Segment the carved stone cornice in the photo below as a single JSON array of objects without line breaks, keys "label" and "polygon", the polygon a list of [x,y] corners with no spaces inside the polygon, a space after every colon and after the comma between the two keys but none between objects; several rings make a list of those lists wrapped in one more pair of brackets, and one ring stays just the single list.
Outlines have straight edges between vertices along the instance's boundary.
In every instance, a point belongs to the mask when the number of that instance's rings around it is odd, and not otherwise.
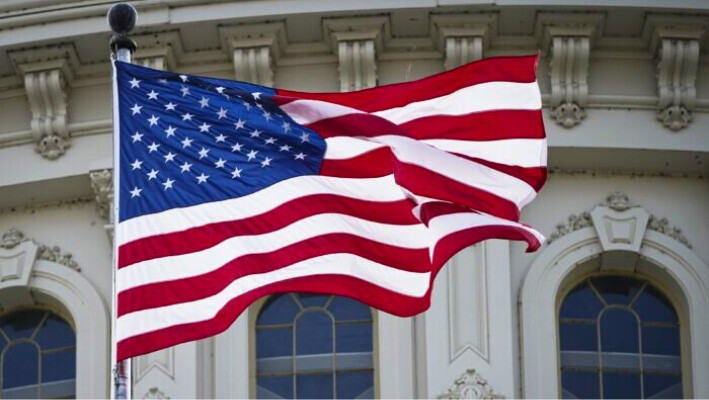
[{"label": "carved stone cornice", "polygon": [[91,186],[93,190],[98,212],[101,217],[108,222],[104,227],[111,240],[113,239],[114,217],[112,210],[113,210],[114,200],[114,191],[113,174],[111,169],[102,169],[98,170],[89,171],[89,175],[91,182]]},{"label": "carved stone cornice", "polygon": [[485,14],[440,14],[431,16],[431,31],[434,42],[439,50],[444,54],[444,67],[448,70],[483,58],[483,53],[490,45],[491,38],[497,35],[497,14],[491,13]]},{"label": "carved stone cornice", "polygon": [[377,67],[376,62],[377,54],[382,52],[384,40],[390,36],[389,22],[386,17],[365,17],[359,18],[323,19],[324,36],[326,43],[330,44],[338,58],[339,64],[340,88],[343,92],[359,90],[377,86]]},{"label": "carved stone cornice", "polygon": [[133,56],[133,59],[136,64],[155,69],[172,71],[176,69],[177,63],[184,53],[181,40],[177,31],[170,31],[168,32],[159,32],[148,34],[131,36],[132,39],[136,41],[138,49]]},{"label": "carved stone cornice", "polygon": [[[68,252],[63,252],[59,246],[49,246],[38,243],[36,259],[51,261],[64,265],[77,271],[81,270],[77,262],[73,259],[73,255]],[[11,228],[3,234],[0,240],[0,248],[7,250],[12,250],[21,244],[32,240],[26,237],[23,232],[15,228]],[[0,280],[4,280],[2,277]]]},{"label": "carved stone cornice", "polygon": [[271,22],[273,23],[252,24],[221,27],[219,31],[223,48],[229,50],[233,61],[236,79],[242,81],[268,86],[274,86],[274,77],[275,63],[280,57],[287,44],[286,39],[285,26],[284,22]]},{"label": "carved stone cornice", "polygon": [[695,85],[699,61],[700,41],[706,29],[708,22],[695,18],[652,15],[647,18],[645,30],[649,32],[650,38],[650,51],[656,56],[657,62],[658,107],[657,118],[667,128],[674,131],[679,131],[688,125],[692,120],[692,113],[696,100],[696,89]]},{"label": "carved stone cornice", "polygon": [[584,14],[540,13],[537,19],[537,35],[544,51],[550,55],[550,77],[552,93],[550,99],[550,105],[552,109],[552,115],[557,123],[566,128],[570,128],[580,123],[585,117],[585,110],[588,100],[588,69],[590,57],[590,51],[595,38],[601,34],[604,18],[602,14]]},{"label": "carved stone cornice", "polygon": [[473,369],[468,369],[460,377],[456,379],[446,392],[438,396],[438,399],[504,399],[504,396],[494,391],[494,390],[482,376]]},{"label": "carved stone cornice", "polygon": [[35,150],[45,158],[52,160],[62,156],[70,144],[70,133],[68,128],[67,101],[68,91],[74,76],[74,72],[79,64],[75,50],[72,44],[62,44],[41,49],[21,50],[8,53],[17,73],[22,77],[32,116],[31,128],[35,143]]}]

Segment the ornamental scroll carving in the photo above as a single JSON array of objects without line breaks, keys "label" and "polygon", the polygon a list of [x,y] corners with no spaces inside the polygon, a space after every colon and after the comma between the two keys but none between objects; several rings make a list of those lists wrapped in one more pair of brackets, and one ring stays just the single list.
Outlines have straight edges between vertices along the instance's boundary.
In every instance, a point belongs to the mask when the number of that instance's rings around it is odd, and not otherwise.
[{"label": "ornamental scroll carving", "polygon": [[482,376],[473,369],[468,369],[460,377],[456,379],[446,392],[438,396],[438,399],[504,399],[504,396],[494,391],[494,390]]},{"label": "ornamental scroll carving", "polygon": [[[78,264],[71,253],[67,252],[63,252],[59,246],[49,246],[40,244],[37,253],[36,258],[40,260],[45,260],[58,263],[64,265],[77,271],[81,270]],[[3,234],[0,240],[0,248],[8,250],[12,249],[22,243],[31,240],[25,237],[24,233],[15,228],[12,228]]]}]

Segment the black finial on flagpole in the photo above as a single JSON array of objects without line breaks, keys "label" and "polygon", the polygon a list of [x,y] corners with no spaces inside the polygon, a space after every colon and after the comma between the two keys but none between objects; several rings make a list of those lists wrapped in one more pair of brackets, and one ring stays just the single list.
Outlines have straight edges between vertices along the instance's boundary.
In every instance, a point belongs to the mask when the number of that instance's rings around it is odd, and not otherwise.
[{"label": "black finial on flagpole", "polygon": [[134,29],[137,21],[137,12],[133,6],[127,3],[117,3],[110,8],[107,17],[109,25],[114,33],[110,41],[110,48],[115,53],[121,49],[127,49],[131,54],[135,51],[137,47],[134,41],[128,38],[128,34]]}]

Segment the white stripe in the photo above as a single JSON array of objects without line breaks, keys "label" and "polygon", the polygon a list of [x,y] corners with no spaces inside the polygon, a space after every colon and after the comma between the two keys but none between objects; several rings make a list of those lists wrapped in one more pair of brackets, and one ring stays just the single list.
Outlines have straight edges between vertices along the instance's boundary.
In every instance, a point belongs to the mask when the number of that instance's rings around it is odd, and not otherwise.
[{"label": "white stripe", "polygon": [[[546,240],[544,236],[535,230],[523,224],[482,213],[476,213],[460,212],[462,213],[446,214],[435,217],[430,220],[428,226],[430,230],[430,234],[434,241],[434,244],[444,237],[452,233],[466,229],[485,226],[508,226],[527,231],[533,235],[542,243]],[[432,244],[431,251],[436,247]]]},{"label": "white stripe", "polygon": [[429,286],[430,273],[421,273],[405,271],[379,264],[352,254],[330,254],[306,260],[271,272],[245,276],[234,281],[218,294],[195,301],[133,312],[119,317],[117,323],[117,334],[118,340],[176,325],[202,321],[210,319],[232,299],[245,293],[266,285],[294,278],[327,274],[350,276],[407,296],[420,297],[424,296]]},{"label": "white stripe", "polygon": [[[446,95],[417,102],[413,102],[403,106],[371,113],[384,118],[394,123],[399,124],[423,117],[434,115],[463,115],[475,112],[506,109],[529,110],[541,109],[541,96],[537,82],[526,83],[504,82],[489,82],[463,88]],[[351,114],[359,114],[364,112],[356,109],[332,103],[316,100],[296,100],[280,107],[298,123],[307,125],[325,119]]]},{"label": "white stripe", "polygon": [[514,177],[477,163],[473,163],[412,139],[399,136],[391,135],[387,136],[380,136],[372,140],[387,144],[392,148],[398,160],[434,171],[439,174],[467,185],[483,190],[512,202],[520,209],[536,196],[536,191],[527,183]]},{"label": "white stripe", "polygon": [[510,139],[487,141],[471,141],[440,139],[421,140],[421,141],[444,151],[459,154],[470,157],[482,159],[500,164],[524,167],[542,167],[546,166],[546,151],[547,143],[546,139]]},{"label": "white stripe", "polygon": [[132,241],[150,236],[175,232],[212,223],[234,220],[262,214],[284,203],[304,196],[320,194],[335,194],[356,199],[385,202],[406,199],[401,190],[395,183],[392,175],[378,178],[340,178],[308,175],[291,178],[277,183],[257,192],[242,197],[167,210],[157,213],[140,216],[121,222],[116,239],[119,246]]},{"label": "white stripe", "polygon": [[338,233],[351,234],[378,242],[403,248],[416,249],[426,249],[430,243],[425,226],[421,224],[405,225],[394,225],[375,222],[347,215],[329,213],[331,214],[319,214],[299,220],[276,231],[255,235],[236,236],[228,239],[210,248],[197,252],[142,261],[118,270],[117,275],[117,291],[121,292],[128,289],[148,284],[198,276],[218,269],[238,257],[251,254],[265,254],[305,240],[323,235]]},{"label": "white stripe", "polygon": [[341,136],[326,138],[327,148],[325,154],[325,159],[332,160],[340,160],[353,158],[379,148],[386,147],[386,145],[384,144],[374,142],[367,138],[360,138]]}]

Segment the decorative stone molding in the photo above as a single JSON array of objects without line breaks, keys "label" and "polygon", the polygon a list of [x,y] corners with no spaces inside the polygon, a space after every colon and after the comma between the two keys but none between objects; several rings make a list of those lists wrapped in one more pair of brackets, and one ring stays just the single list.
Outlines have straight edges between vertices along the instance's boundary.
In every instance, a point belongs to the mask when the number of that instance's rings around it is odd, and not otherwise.
[{"label": "decorative stone molding", "polygon": [[658,218],[653,215],[651,215],[649,220],[647,229],[655,231],[670,237],[681,243],[687,247],[687,248],[692,249],[692,247],[687,238],[685,237],[680,229],[674,226],[671,226],[666,218]]},{"label": "decorative stone molding", "polygon": [[22,232],[15,228],[12,228],[3,234],[0,240],[0,248],[11,249],[23,242],[30,239],[26,238]]},{"label": "decorative stone molding", "polygon": [[551,113],[557,123],[566,128],[570,128],[580,123],[585,117],[585,107],[588,101],[588,70],[590,51],[594,38],[602,32],[603,14],[574,14],[540,13],[537,20],[537,35],[544,51],[550,55],[550,76],[552,93],[550,99]]},{"label": "decorative stone molding", "polygon": [[470,62],[482,59],[484,50],[488,48],[492,37],[496,36],[497,28],[497,14],[489,13],[485,14],[470,14],[432,15],[431,20],[431,30],[435,44],[444,55],[444,65],[447,71]]},{"label": "decorative stone molding", "polygon": [[569,215],[566,222],[564,223],[557,224],[555,230],[550,234],[548,239],[547,244],[551,243],[565,235],[566,235],[572,232],[583,228],[592,226],[593,223],[589,212],[584,212],[580,214],[573,214]]},{"label": "decorative stone molding", "polygon": [[184,50],[178,32],[173,31],[167,32],[160,32],[148,34],[131,36],[131,38],[136,41],[138,49],[133,56],[134,62],[142,66],[155,69],[172,71],[176,69],[177,63],[184,53]]},{"label": "decorative stone molding", "polygon": [[686,127],[693,119],[692,113],[696,100],[696,89],[695,85],[700,51],[700,40],[704,33],[706,22],[694,18],[659,16],[648,16],[645,29],[650,31],[650,49],[657,59],[658,104],[657,119],[662,122],[665,127],[673,131],[678,131]]},{"label": "decorative stone molding", "polygon": [[222,42],[222,47],[228,49],[231,53],[235,71],[235,76],[237,80],[268,86],[274,86],[274,67],[276,62],[280,57],[283,50],[286,46],[285,24],[281,22],[221,27],[219,32]]},{"label": "decorative stone molding", "polygon": [[151,387],[148,391],[142,398],[143,399],[164,399],[168,400],[171,398],[161,391],[156,387]]},{"label": "decorative stone molding", "polygon": [[460,377],[456,379],[446,392],[438,396],[439,399],[504,399],[504,396],[494,391],[494,389],[490,387],[487,381],[481,375],[477,373],[475,369],[468,369]]},{"label": "decorative stone molding", "polygon": [[174,349],[173,347],[137,357],[134,364],[136,369],[135,380],[134,382],[138,382],[146,376],[150,370],[155,369],[159,371],[174,381]]},{"label": "decorative stone molding", "polygon": [[68,127],[67,108],[68,104],[67,99],[68,91],[74,76],[74,71],[79,64],[73,45],[69,44],[57,45],[40,50],[34,49],[17,51],[8,53],[17,73],[24,79],[24,85],[32,115],[31,128],[35,141],[35,150],[45,158],[52,160],[62,156],[70,145],[70,133]]},{"label": "decorative stone molding", "polygon": [[343,92],[359,90],[377,86],[377,70],[376,62],[377,54],[381,52],[385,38],[389,37],[389,23],[387,17],[369,17],[367,18],[328,19],[323,21],[323,25],[325,41],[332,47],[339,60],[340,88]]},{"label": "decorative stone molding", "polygon": [[91,186],[94,193],[97,209],[101,217],[108,222],[104,227],[111,240],[113,239],[114,223],[114,215],[113,211],[114,201],[114,187],[112,169],[102,169],[100,170],[94,170],[89,172],[89,176],[91,181]]},{"label": "decorative stone molding", "polygon": [[[73,255],[67,252],[63,252],[59,246],[38,245],[30,239],[25,237],[24,233],[15,228],[12,228],[5,233],[4,232],[0,241],[0,248],[10,250],[25,242],[32,242],[36,247],[36,259],[49,261],[64,265],[77,271],[81,270],[77,262],[73,259]],[[0,281],[5,279],[0,277]]]}]

